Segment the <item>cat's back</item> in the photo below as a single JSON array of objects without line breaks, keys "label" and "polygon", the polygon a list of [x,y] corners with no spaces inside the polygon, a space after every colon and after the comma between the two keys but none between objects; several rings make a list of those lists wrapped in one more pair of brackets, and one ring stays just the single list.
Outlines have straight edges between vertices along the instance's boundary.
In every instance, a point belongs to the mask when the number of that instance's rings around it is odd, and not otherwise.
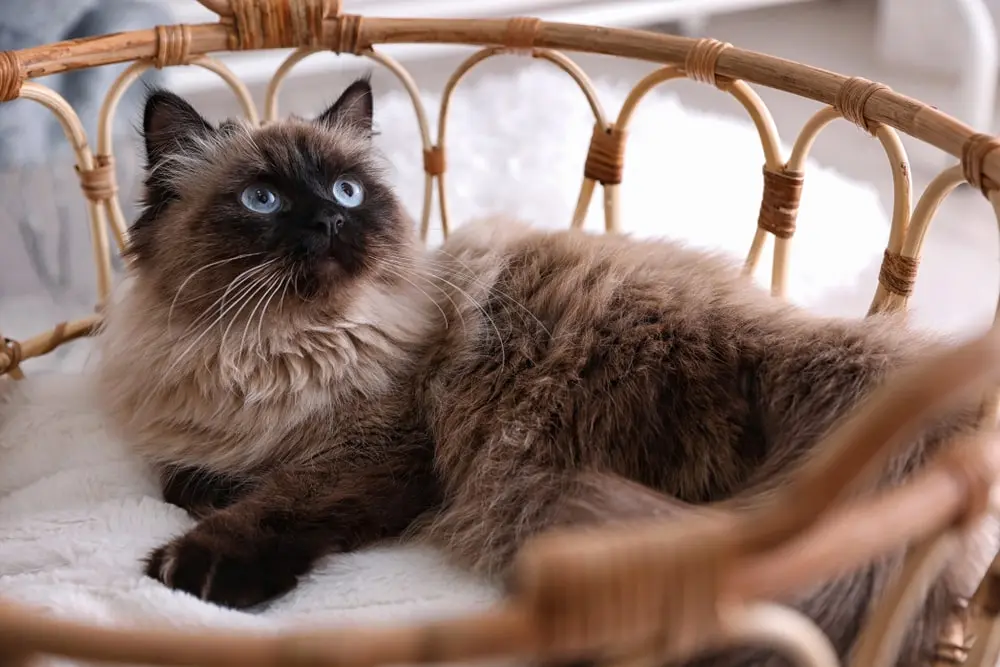
[{"label": "cat's back", "polygon": [[483,433],[501,431],[551,449],[555,458],[573,465],[607,467],[690,500],[702,500],[738,487],[769,458],[795,457],[872,388],[920,348],[893,317],[853,321],[818,318],[775,299],[742,275],[737,261],[674,243],[576,232],[548,232],[501,220],[458,229],[432,260],[441,309],[449,322],[431,348],[426,386],[432,427],[440,436],[441,456],[460,468]]},{"label": "cat's back", "polygon": [[782,309],[740,274],[739,267],[730,259],[673,242],[658,240],[638,240],[622,235],[600,235],[573,230],[551,231],[536,229],[519,222],[503,219],[492,219],[470,224],[456,230],[437,253],[436,269],[453,284],[440,283],[458,303],[448,304],[462,312],[477,310],[463,292],[479,304],[495,298],[524,314],[529,310],[546,324],[568,328],[567,334],[582,326],[589,328],[608,317],[634,315],[649,307],[668,313],[676,321],[690,318],[696,321],[738,303],[748,317],[755,310],[773,311]]},{"label": "cat's back", "polygon": [[637,239],[622,235],[540,230],[505,218],[469,224],[453,233],[432,259],[440,301],[459,326],[446,328],[452,342],[469,345],[482,352],[491,338],[496,343],[509,339],[530,338],[549,346],[570,341],[583,345],[596,331],[614,332],[618,347],[632,343],[646,345],[667,338],[690,344],[697,342],[712,343],[716,354],[732,347],[768,349],[774,355],[819,357],[833,348],[844,353],[845,363],[862,355],[907,360],[936,342],[933,337],[910,330],[903,315],[888,314],[865,318],[835,318],[818,316],[772,296],[744,273],[737,259],[665,239]]},{"label": "cat's back", "polygon": [[[749,410],[744,390],[757,366],[746,362],[752,321],[764,321],[763,312],[780,313],[783,308],[741,277],[738,266],[722,258],[666,242],[636,240],[571,231],[550,233],[503,220],[457,229],[433,260],[440,305],[448,320],[428,362],[427,392],[431,425],[439,437],[439,456],[450,470],[459,470],[482,433],[522,431],[561,460],[585,466],[610,467],[633,478],[645,469],[641,481],[699,499],[712,477],[737,477],[731,444],[742,437],[733,427]],[[651,467],[639,455],[655,447],[663,452],[661,464]],[[677,440],[681,447],[665,449],[659,445],[666,439]]]}]

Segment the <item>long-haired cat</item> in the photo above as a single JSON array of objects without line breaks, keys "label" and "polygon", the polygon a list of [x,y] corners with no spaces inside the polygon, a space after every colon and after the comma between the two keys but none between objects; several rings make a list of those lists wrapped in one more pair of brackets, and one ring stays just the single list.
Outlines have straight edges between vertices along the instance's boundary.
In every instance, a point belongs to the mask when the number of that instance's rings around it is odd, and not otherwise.
[{"label": "long-haired cat", "polygon": [[[682,511],[684,505],[726,499],[777,483],[860,398],[927,348],[891,318],[844,321],[819,319],[772,299],[744,279],[730,261],[671,243],[539,231],[505,220],[466,225],[437,250],[425,253],[385,177],[372,143],[372,94],[367,80],[358,80],[316,120],[289,119],[257,127],[231,120],[213,127],[182,99],[161,90],[148,96],[143,125],[148,162],[144,211],[130,230],[128,284],[108,309],[102,335],[101,394],[111,423],[161,475],[165,497],[200,518],[195,527],[149,554],[145,572],[167,585],[223,605],[246,608],[286,593],[321,556],[361,548],[378,540],[413,535],[434,541],[460,562],[488,576],[502,578],[523,540],[547,528]],[[876,592],[898,566],[897,557],[800,595],[795,602],[814,618],[846,656]],[[922,659],[962,581],[951,572],[935,585],[909,636],[900,664]],[[884,472],[882,484],[896,484],[943,441],[976,421],[971,409],[931,428]]]}]

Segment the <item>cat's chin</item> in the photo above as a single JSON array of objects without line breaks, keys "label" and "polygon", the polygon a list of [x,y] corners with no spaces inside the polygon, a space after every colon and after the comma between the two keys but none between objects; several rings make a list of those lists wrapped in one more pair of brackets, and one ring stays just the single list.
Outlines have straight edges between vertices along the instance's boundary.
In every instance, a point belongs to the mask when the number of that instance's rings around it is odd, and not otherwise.
[{"label": "cat's chin", "polygon": [[331,253],[312,253],[306,256],[291,257],[281,262],[287,267],[280,279],[288,282],[288,294],[310,299],[314,299],[325,293],[332,293],[355,279],[349,273],[346,267]]}]

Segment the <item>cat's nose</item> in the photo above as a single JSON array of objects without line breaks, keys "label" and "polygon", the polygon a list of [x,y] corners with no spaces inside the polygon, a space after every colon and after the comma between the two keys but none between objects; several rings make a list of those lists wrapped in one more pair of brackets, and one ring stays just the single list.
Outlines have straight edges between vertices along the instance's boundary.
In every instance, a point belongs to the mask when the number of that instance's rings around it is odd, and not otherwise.
[{"label": "cat's nose", "polygon": [[345,219],[343,215],[338,213],[328,218],[329,229],[327,234],[334,235],[338,234],[343,226]]},{"label": "cat's nose", "polygon": [[344,215],[337,213],[318,216],[313,225],[315,229],[330,238],[338,233],[344,225]]}]

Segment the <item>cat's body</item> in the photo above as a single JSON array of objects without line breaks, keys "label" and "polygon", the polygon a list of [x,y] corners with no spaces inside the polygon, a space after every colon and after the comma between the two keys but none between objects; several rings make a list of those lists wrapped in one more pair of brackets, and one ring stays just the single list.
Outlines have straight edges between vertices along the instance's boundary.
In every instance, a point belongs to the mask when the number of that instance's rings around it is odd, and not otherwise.
[{"label": "cat's body", "polygon": [[[832,425],[886,376],[930,348],[889,317],[850,322],[817,319],[772,299],[748,282],[730,262],[673,244],[595,237],[579,232],[541,233],[507,220],[460,227],[442,248],[424,257],[398,204],[369,164],[370,90],[357,83],[315,124],[292,120],[256,130],[234,125],[215,131],[176,98],[150,98],[145,125],[151,170],[147,211],[132,230],[133,286],[109,309],[103,340],[102,391],[111,422],[163,476],[165,497],[202,518],[197,527],[151,554],[146,572],[169,585],[222,604],[244,608],[284,593],[319,557],[403,535],[431,540],[459,561],[489,576],[502,577],[523,540],[551,526],[595,523],[683,511],[685,506],[754,493],[781,480]],[[797,599],[846,654],[873,595],[899,561],[892,559]],[[951,572],[935,586],[899,661],[912,665],[926,648],[957,590],[970,586]],[[880,481],[895,484],[943,440],[976,420],[974,410],[940,424],[893,462]],[[283,203],[268,214],[239,212],[235,199],[251,210],[270,207],[274,194]],[[189,147],[196,157],[170,158],[168,143]],[[342,187],[346,173],[357,187],[328,198],[323,188]]]},{"label": "cat's body", "polygon": [[[555,488],[544,478],[562,479],[562,471],[597,471],[617,474],[690,503],[715,502],[773,482],[811,449],[829,429],[892,371],[911,362],[932,343],[907,330],[901,318],[882,316],[856,321],[818,318],[774,299],[743,276],[735,262],[673,243],[533,230],[513,222],[500,220],[461,228],[447,241],[434,264],[451,284],[438,284],[445,296],[438,299],[452,325],[441,330],[424,365],[424,406],[436,444],[438,469],[449,496],[469,496],[458,505],[468,523],[491,535],[489,549],[477,544],[466,547],[468,561],[504,563],[515,545],[494,524],[532,525],[503,516],[515,509],[529,513],[537,503],[552,504],[539,490]],[[907,456],[916,461],[923,458],[923,445],[915,445]]]}]

